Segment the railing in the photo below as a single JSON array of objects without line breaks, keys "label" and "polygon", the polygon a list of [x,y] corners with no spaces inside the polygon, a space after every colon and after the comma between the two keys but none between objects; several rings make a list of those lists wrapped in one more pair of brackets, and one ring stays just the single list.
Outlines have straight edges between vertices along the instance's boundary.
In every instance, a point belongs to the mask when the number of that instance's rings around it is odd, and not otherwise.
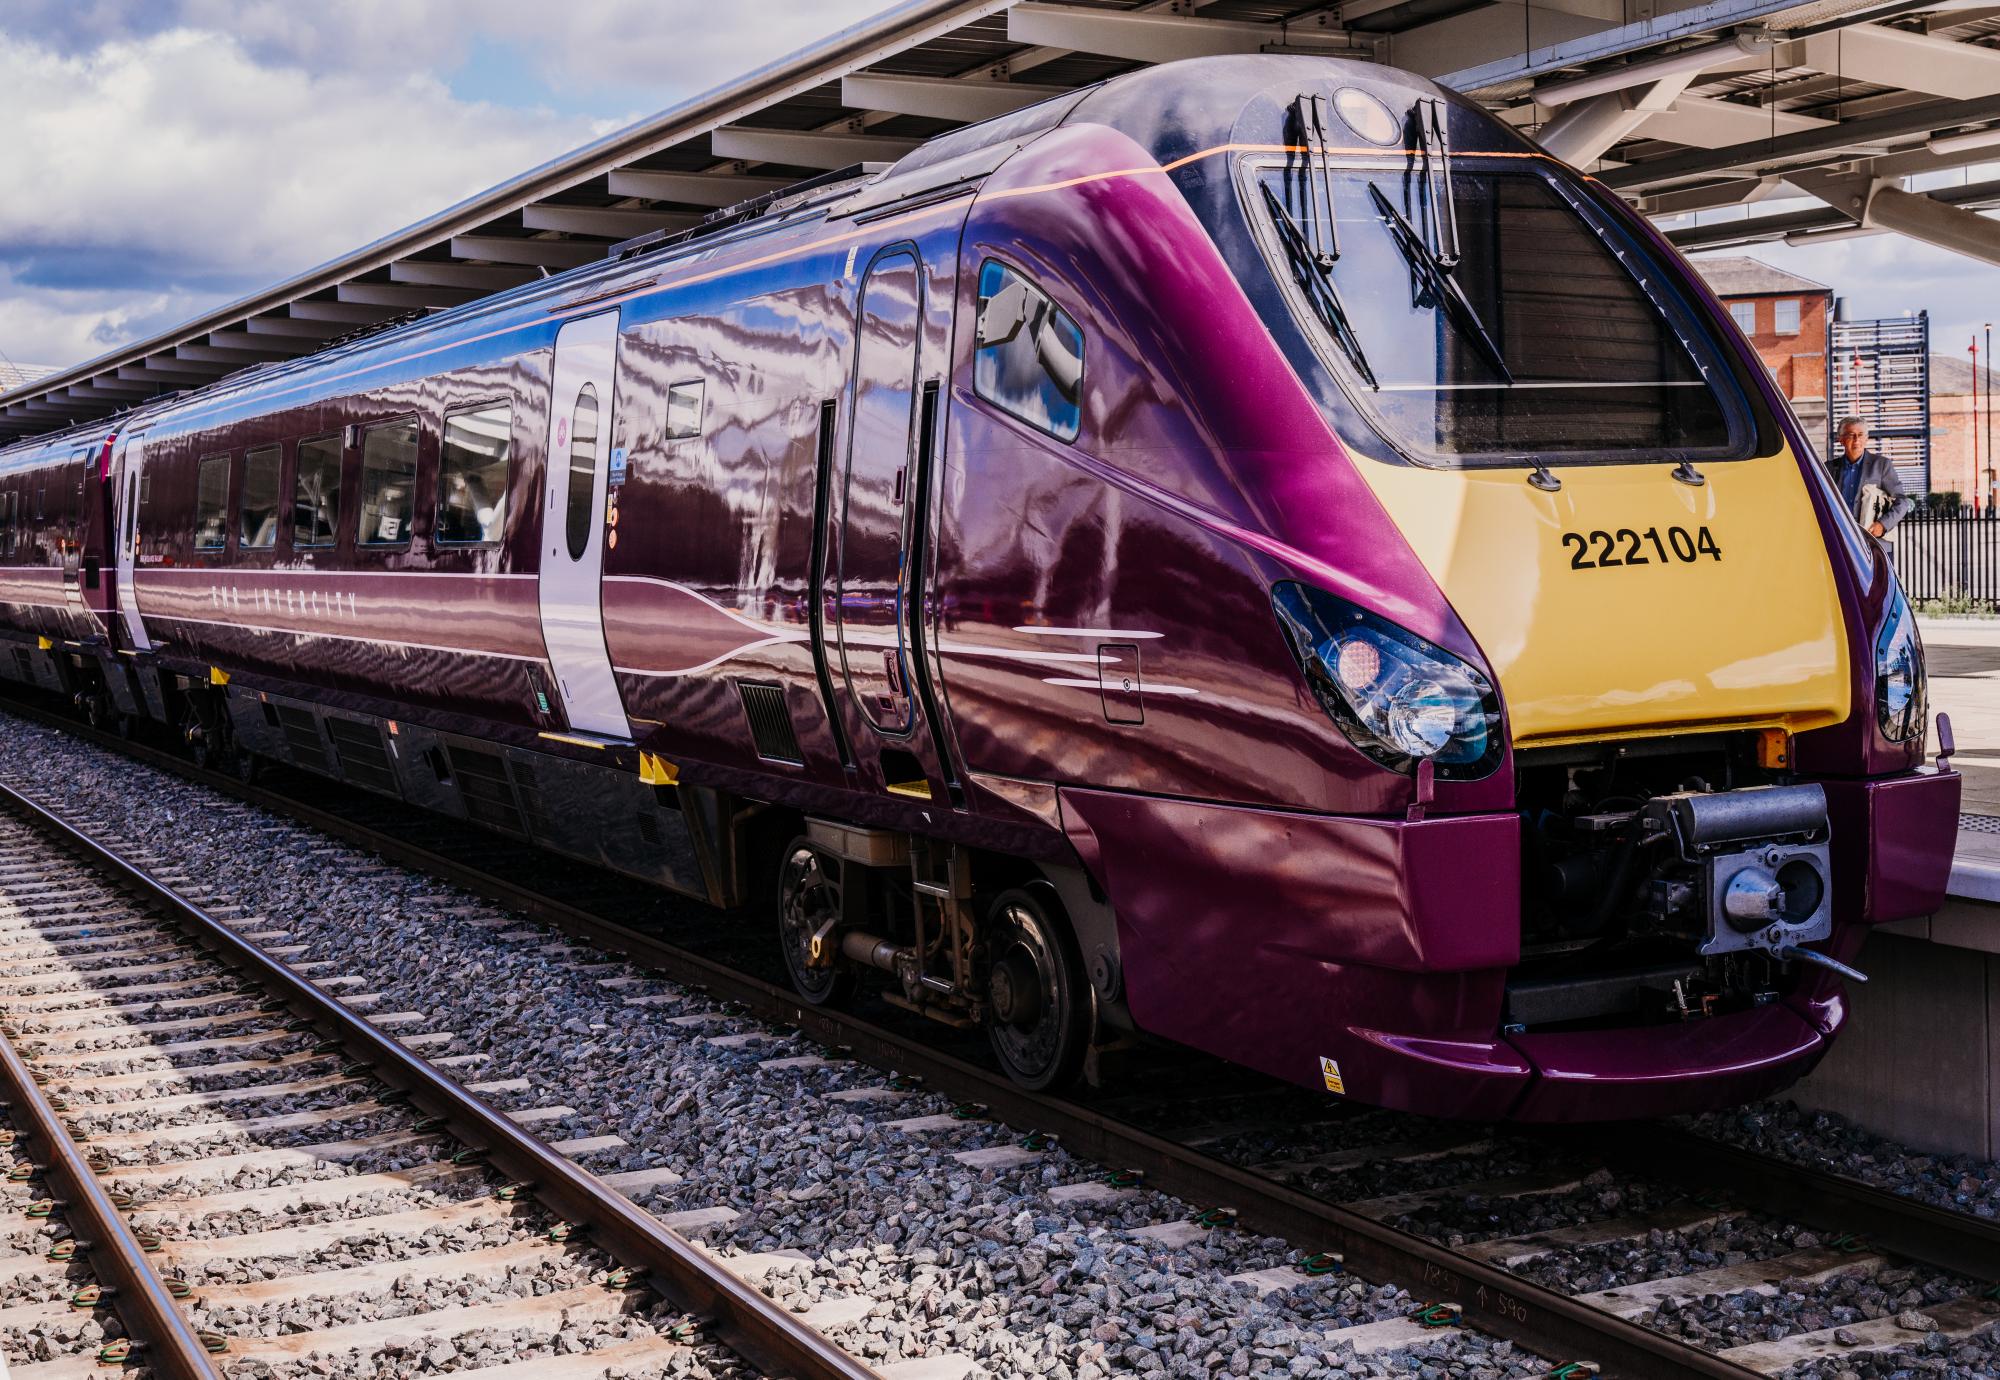
[{"label": "railing", "polygon": [[1931,512],[1919,507],[1900,523],[1892,535],[1895,568],[1908,598],[1916,602],[1939,600],[1989,610],[2000,609],[2000,523],[1990,509],[1977,516],[1964,512],[1948,515]]}]

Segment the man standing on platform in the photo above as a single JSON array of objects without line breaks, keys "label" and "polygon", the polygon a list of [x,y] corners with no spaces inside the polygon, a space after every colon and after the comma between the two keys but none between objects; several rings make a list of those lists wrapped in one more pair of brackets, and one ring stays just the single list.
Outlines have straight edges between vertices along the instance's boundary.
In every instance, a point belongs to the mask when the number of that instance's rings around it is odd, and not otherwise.
[{"label": "man standing on platform", "polygon": [[1885,455],[1868,447],[1869,433],[1867,423],[1855,415],[1842,418],[1837,433],[1838,451],[1828,469],[1850,512],[1870,536],[1883,541],[1913,506],[1912,500],[1906,495],[1892,463]]}]

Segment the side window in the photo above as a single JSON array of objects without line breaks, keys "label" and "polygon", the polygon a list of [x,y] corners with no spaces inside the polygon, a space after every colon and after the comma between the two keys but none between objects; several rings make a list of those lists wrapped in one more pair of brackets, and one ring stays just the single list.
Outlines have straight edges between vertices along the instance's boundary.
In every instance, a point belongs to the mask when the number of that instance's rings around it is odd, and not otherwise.
[{"label": "side window", "polygon": [[703,420],[704,380],[697,379],[689,382],[671,384],[668,393],[666,439],[685,439],[699,436],[702,432]]},{"label": "side window", "polygon": [[358,541],[371,545],[404,545],[409,543],[417,462],[418,423],[412,418],[373,427],[364,432]]},{"label": "side window", "polygon": [[275,545],[280,509],[280,476],[282,452],[281,446],[274,445],[250,450],[246,457],[243,486],[238,512],[238,549],[269,549]]},{"label": "side window", "polygon": [[226,511],[228,495],[230,460],[226,454],[206,457],[199,462],[196,503],[194,545],[197,550],[218,551],[226,547],[228,532]]},{"label": "side window", "polygon": [[294,497],[293,548],[332,546],[337,540],[340,505],[340,484],[342,457],[341,437],[335,435],[301,441],[298,448]]},{"label": "side window", "polygon": [[16,495],[11,491],[0,492],[0,556],[10,557],[15,554],[16,542],[14,507]]},{"label": "side window", "polygon": [[975,392],[998,408],[1065,441],[1074,440],[1079,430],[1084,347],[1082,333],[1072,318],[1018,273],[991,259],[982,265],[979,281],[978,320],[974,366]]},{"label": "side window", "polygon": [[585,384],[577,400],[573,415],[566,515],[567,552],[572,560],[580,560],[586,552],[595,517],[592,502],[596,469],[599,409],[593,384]]},{"label": "side window", "polygon": [[1729,313],[1738,327],[1746,336],[1756,332],[1756,314],[1754,302],[1736,302],[1728,304]]},{"label": "side window", "polygon": [[446,417],[440,454],[438,498],[434,539],[441,544],[497,543],[504,533],[511,460],[511,409],[504,404],[451,415]]}]

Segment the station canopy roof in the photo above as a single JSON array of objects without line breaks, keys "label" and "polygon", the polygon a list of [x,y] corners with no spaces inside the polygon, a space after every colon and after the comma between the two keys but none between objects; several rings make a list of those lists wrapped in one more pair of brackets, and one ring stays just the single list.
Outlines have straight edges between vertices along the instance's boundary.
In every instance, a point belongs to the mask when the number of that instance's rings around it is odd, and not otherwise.
[{"label": "station canopy roof", "polygon": [[1812,0],[1351,0],[1318,8],[1266,0],[913,0],[315,268],[155,336],[0,393],[0,441],[101,418],[240,369],[311,352],[337,336],[407,313],[437,310],[602,257],[613,244],[648,232],[692,226],[710,211],[837,167],[895,159],[931,136],[1147,64],[1203,55],[1267,51],[1343,55],[1410,68],[1480,101],[1656,216],[1684,249],[1895,230],[2000,262],[2000,224],[1970,213],[2000,203],[2000,182],[1971,180],[1965,171],[2000,155],[2000,7],[1971,0]]}]

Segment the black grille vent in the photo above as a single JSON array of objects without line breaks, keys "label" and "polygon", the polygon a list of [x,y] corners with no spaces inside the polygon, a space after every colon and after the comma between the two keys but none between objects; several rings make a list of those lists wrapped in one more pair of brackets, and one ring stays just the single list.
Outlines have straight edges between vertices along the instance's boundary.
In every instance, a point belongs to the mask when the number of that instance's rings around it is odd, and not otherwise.
[{"label": "black grille vent", "polygon": [[517,835],[525,835],[525,831],[503,760],[500,756],[454,743],[447,748],[452,773],[457,779],[468,817],[473,821]]},{"label": "black grille vent", "polygon": [[656,847],[662,842],[658,819],[651,809],[635,812],[638,831],[643,842],[649,846]]},{"label": "black grille vent", "polygon": [[310,710],[280,703],[277,707],[277,713],[293,762],[300,767],[324,774],[329,768],[315,718]]},{"label": "black grille vent", "polygon": [[512,763],[516,792],[516,798],[521,816],[529,832],[536,837],[549,838],[552,834],[537,772],[530,762],[518,757]]},{"label": "black grille vent", "polygon": [[395,774],[380,731],[375,725],[331,716],[326,721],[327,732],[333,742],[344,777],[352,784],[391,795],[399,795]]},{"label": "black grille vent", "polygon": [[763,759],[797,765],[804,763],[782,686],[737,682],[757,753]]},{"label": "black grille vent", "polygon": [[26,650],[18,647],[13,649],[19,679],[30,682],[34,681],[34,671],[32,655]]}]

